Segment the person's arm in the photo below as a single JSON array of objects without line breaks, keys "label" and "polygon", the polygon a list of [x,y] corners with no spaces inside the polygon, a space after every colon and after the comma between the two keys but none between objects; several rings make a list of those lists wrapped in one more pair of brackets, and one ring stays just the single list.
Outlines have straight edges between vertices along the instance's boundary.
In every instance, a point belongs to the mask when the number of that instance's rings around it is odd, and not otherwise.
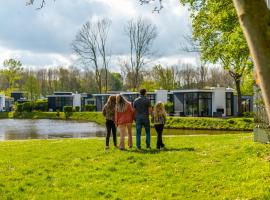
[{"label": "person's arm", "polygon": [[149,101],[148,109],[149,115],[151,115],[153,111],[150,100]]},{"label": "person's arm", "polygon": [[106,104],[103,108],[102,112],[103,116],[106,116]]},{"label": "person's arm", "polygon": [[118,113],[119,112],[115,111],[115,125],[118,126]]},{"label": "person's arm", "polygon": [[132,116],[132,120],[135,120],[135,110],[132,105],[131,102],[129,105],[131,114]]},{"label": "person's arm", "polygon": [[133,104],[133,109],[134,121],[136,121],[136,99]]},{"label": "person's arm", "polygon": [[166,113],[163,117],[164,117],[164,125],[166,123],[167,119]]}]

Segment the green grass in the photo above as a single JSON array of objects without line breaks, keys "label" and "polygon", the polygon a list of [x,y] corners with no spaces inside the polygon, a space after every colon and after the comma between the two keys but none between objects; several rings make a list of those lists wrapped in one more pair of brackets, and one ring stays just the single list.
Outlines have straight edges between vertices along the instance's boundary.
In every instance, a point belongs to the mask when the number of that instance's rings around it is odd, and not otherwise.
[{"label": "green grass", "polygon": [[210,129],[213,130],[239,130],[252,131],[254,127],[254,119],[252,118],[211,118],[191,117],[168,117],[166,128],[187,129],[195,129],[206,130]]},{"label": "green grass", "polygon": [[[168,119],[165,127],[173,129],[186,129],[215,130],[248,131],[252,131],[254,127],[254,118],[219,118],[185,117],[168,117]],[[39,112],[23,113],[19,116],[10,111],[9,116],[7,116],[7,113],[0,113],[0,118],[14,118],[37,119],[65,119],[65,116],[63,112],[60,112],[60,116],[58,117],[55,112]],[[70,119],[75,120],[81,120],[94,122],[101,125],[105,125],[105,119],[101,112],[74,112]]]},{"label": "green grass", "polygon": [[[168,150],[158,152],[154,150],[143,150],[138,152],[134,149],[125,151],[121,151],[117,149],[104,150],[104,140],[94,139],[35,140],[23,141],[8,141],[0,143],[0,199],[196,199],[263,199],[268,200],[270,196],[270,164],[267,158],[269,154],[269,145],[260,144],[252,142],[252,134],[239,134],[237,135],[197,136],[164,137],[164,140]],[[156,139],[152,137],[152,148]]]}]

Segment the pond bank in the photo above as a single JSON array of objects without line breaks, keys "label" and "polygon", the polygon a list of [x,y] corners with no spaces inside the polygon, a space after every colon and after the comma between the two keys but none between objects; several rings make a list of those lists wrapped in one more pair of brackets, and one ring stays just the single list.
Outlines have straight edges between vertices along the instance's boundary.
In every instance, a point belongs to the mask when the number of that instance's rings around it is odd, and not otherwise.
[{"label": "pond bank", "polygon": [[[168,117],[168,119],[165,128],[170,129],[207,130],[216,130],[237,131],[253,131],[254,126],[254,122],[253,118],[216,118],[194,117]],[[63,112],[60,112],[59,115],[55,112],[35,112],[23,113],[19,115],[13,112],[0,112],[0,118],[29,119],[56,119],[65,120],[65,116]],[[87,121],[94,122],[100,125],[105,125],[105,120],[101,112],[74,112],[70,119],[73,120]]]}]

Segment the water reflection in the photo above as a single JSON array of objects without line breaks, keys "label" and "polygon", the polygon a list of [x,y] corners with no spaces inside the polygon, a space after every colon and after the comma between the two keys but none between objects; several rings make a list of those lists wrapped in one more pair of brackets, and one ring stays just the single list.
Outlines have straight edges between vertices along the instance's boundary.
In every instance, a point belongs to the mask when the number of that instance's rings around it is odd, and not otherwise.
[{"label": "water reflection", "polygon": [[29,120],[7,119],[0,119],[0,140],[11,140],[34,139],[39,139],[62,138],[74,138],[97,137],[103,137],[105,134],[105,128],[94,123],[88,122],[67,121],[57,120],[45,120],[47,119],[39,120]]},{"label": "water reflection", "polygon": [[[0,140],[14,140],[37,139],[65,138],[77,138],[100,137],[104,137],[106,132],[105,128],[94,123],[88,122],[69,121],[55,120],[49,120],[45,119],[39,120],[29,120],[7,119],[0,119]],[[235,131],[224,131],[202,130],[189,130],[169,129],[165,129],[163,133],[165,135],[208,135],[231,134],[238,134],[243,132]],[[151,129],[151,135],[156,137],[156,133],[154,129]],[[133,135],[137,134],[134,127],[133,131]],[[142,135],[144,135],[144,128],[142,131]]]}]

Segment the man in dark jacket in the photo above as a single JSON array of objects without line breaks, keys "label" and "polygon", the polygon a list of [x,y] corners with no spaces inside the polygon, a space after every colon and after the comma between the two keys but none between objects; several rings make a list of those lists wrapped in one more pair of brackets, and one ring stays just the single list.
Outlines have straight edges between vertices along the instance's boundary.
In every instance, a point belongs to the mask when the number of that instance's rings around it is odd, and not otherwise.
[{"label": "man in dark jacket", "polygon": [[149,148],[150,148],[150,128],[149,113],[151,113],[151,104],[150,100],[146,97],[146,89],[141,89],[140,91],[140,95],[139,97],[135,99],[134,104],[135,113],[136,127],[136,145],[137,149],[141,149],[141,132],[142,126],[144,126],[146,134],[146,147]]}]

